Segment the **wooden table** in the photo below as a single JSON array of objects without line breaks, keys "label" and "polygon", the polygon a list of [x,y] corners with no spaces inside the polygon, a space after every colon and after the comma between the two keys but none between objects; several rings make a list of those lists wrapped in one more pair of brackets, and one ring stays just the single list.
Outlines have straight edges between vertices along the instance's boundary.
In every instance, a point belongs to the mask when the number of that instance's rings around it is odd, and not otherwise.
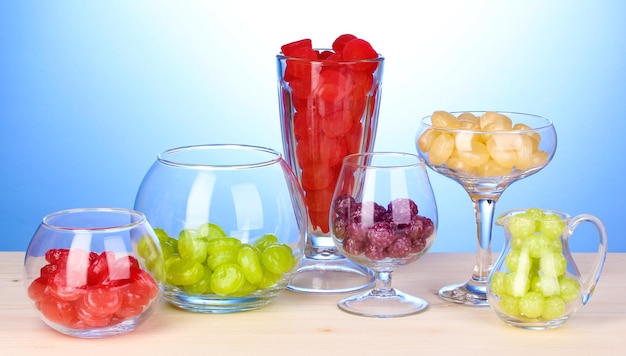
[{"label": "wooden table", "polygon": [[[301,354],[357,355],[407,352],[417,356],[425,352],[491,355],[543,354],[580,355],[623,354],[626,350],[626,254],[609,254],[599,284],[589,303],[581,308],[562,328],[546,331],[530,331],[507,326],[488,308],[475,308],[445,303],[437,297],[436,291],[445,284],[460,282],[468,277],[473,265],[474,254],[429,253],[412,265],[403,267],[394,274],[394,284],[398,289],[420,296],[429,301],[431,307],[423,313],[401,318],[381,319],[353,316],[338,309],[335,302],[344,295],[309,295],[285,291],[269,305],[259,310],[230,314],[200,314],[183,311],[163,303],[147,321],[132,333],[104,339],[81,339],[65,336],[47,327],[39,318],[26,296],[22,278],[23,252],[0,252],[0,355],[32,354],[38,351],[43,355],[140,355],[178,355]],[[590,265],[594,255],[577,253],[576,258],[581,271]]]}]

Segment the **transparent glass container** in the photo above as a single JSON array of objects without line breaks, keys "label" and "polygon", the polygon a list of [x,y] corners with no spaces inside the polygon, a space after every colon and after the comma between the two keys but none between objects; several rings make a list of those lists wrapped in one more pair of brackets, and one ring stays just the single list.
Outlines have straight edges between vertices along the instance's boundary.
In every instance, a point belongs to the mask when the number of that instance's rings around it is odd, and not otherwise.
[{"label": "transparent glass container", "polygon": [[338,303],[339,308],[349,313],[362,316],[385,318],[409,315],[419,313],[427,309],[429,303],[422,298],[410,295],[392,287],[392,273],[400,266],[414,262],[428,251],[436,239],[438,218],[436,203],[423,159],[415,154],[392,152],[372,152],[345,156],[343,165],[333,199],[330,222],[333,240],[341,253],[354,262],[375,271],[376,284],[372,289],[341,299]]},{"label": "transparent glass container", "polygon": [[148,318],[159,303],[164,275],[164,261],[156,235],[142,213],[122,208],[78,208],[51,213],[45,217],[32,238],[26,252],[24,263],[24,280],[28,295],[44,322],[59,333],[81,338],[97,338],[125,334],[134,330]]},{"label": "transparent glass container", "polygon": [[[503,227],[505,232],[505,244],[502,252],[495,264],[488,281],[488,299],[493,310],[508,325],[527,329],[542,330],[560,327],[575,314],[580,307],[588,303],[600,278],[606,257],[608,238],[603,223],[597,217],[587,214],[582,214],[572,217],[561,211],[536,209],[512,209],[501,214],[496,221],[496,225]],[[598,239],[598,248],[594,262],[589,269],[581,273],[570,251],[569,242],[578,226],[583,223],[588,223],[595,227],[597,234],[593,236],[579,235]]]},{"label": "transparent glass container", "polygon": [[[293,291],[305,293],[340,293],[364,289],[373,285],[374,278],[371,270],[355,264],[341,254],[333,243],[328,222],[332,196],[336,185],[343,158],[349,154],[372,151],[375,141],[381,97],[384,58],[380,55],[376,58],[364,60],[308,59],[286,56],[282,54],[277,54],[278,94],[284,156],[296,176],[304,191],[309,229],[304,258],[288,288]],[[332,50],[318,48],[319,52]]]},{"label": "transparent glass container", "polygon": [[449,178],[460,184],[468,194],[473,204],[477,230],[474,236],[477,242],[477,250],[475,264],[470,278],[463,282],[445,286],[439,290],[438,294],[441,299],[453,303],[479,307],[489,306],[486,289],[488,276],[493,266],[491,254],[492,229],[496,205],[505,190],[513,183],[541,171],[551,160],[556,150],[557,140],[555,129],[551,121],[536,115],[508,112],[480,111],[454,112],[450,113],[439,111],[422,119],[419,124],[416,140],[416,149],[432,170]]},{"label": "transparent glass container", "polygon": [[135,208],[145,214],[154,226],[164,254],[167,274],[163,298],[176,307],[195,312],[212,313],[226,313],[257,309],[267,305],[285,288],[293,276],[302,257],[306,235],[306,213],[301,190],[293,173],[278,152],[264,147],[232,144],[215,144],[173,148],[161,153],[143,179],[135,200]]}]

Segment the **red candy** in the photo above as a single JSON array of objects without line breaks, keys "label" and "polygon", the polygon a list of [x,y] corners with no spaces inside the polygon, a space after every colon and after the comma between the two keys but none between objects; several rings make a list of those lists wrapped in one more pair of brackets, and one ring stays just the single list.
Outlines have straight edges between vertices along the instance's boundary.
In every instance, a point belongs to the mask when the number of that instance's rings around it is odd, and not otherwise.
[{"label": "red candy", "polygon": [[[368,42],[351,34],[342,34],[332,43],[332,50],[315,51],[309,38],[281,45],[282,54],[287,56],[284,80],[288,81],[295,110],[293,121],[296,144],[296,157],[301,173],[301,179],[312,225],[326,233],[330,231],[328,220],[331,202],[328,196],[337,182],[342,159],[348,154],[358,152],[362,146],[369,147],[371,142],[360,142],[363,135],[361,121],[364,116],[367,101],[373,82],[373,74],[377,68],[378,62],[356,62],[360,60],[377,58],[378,54]],[[355,61],[355,63],[336,64],[341,60]]]},{"label": "red candy", "polygon": [[351,34],[344,34],[337,37],[337,39],[333,42],[332,46],[333,50],[337,53],[341,53],[342,52],[344,48],[346,43],[354,39],[357,39],[357,37]]},{"label": "red candy", "polygon": [[50,322],[78,329],[106,327],[140,314],[158,294],[159,288],[153,278],[145,271],[140,268],[137,259],[131,256],[116,257],[113,252],[106,251],[99,254],[78,249],[52,249],[47,252],[45,257],[48,264],[41,268],[40,276],[33,281],[28,288],[28,295],[45,318]]}]

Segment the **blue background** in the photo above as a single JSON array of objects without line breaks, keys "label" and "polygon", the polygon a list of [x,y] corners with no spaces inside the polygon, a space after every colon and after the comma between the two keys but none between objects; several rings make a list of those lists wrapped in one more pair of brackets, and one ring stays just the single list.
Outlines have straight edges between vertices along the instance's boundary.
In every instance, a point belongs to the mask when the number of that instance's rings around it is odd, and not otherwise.
[{"label": "blue background", "polygon": [[[275,56],[282,44],[307,37],[318,47],[328,47],[337,36],[347,32],[368,40],[386,59],[379,126],[375,150],[415,152],[414,139],[418,119],[437,110],[500,110],[532,113],[553,119],[558,135],[558,151],[549,166],[537,174],[510,186],[497,205],[497,213],[516,207],[539,207],[561,210],[572,214],[591,213],[603,220],[609,234],[609,251],[626,252],[621,224],[624,208],[624,116],[626,105],[626,1],[450,1],[414,2],[398,1],[188,1],[3,1],[0,7],[0,250],[24,250],[43,215],[62,209],[90,206],[132,207],[138,186],[159,152],[172,147],[205,143],[242,143],[266,146],[282,151],[278,113]],[[439,206],[439,235],[431,251],[476,251],[474,213],[468,195],[453,181],[429,172]],[[587,225],[573,241],[575,251],[593,251],[596,247],[595,230]],[[494,228],[494,252],[499,250],[504,237],[499,227]]]}]

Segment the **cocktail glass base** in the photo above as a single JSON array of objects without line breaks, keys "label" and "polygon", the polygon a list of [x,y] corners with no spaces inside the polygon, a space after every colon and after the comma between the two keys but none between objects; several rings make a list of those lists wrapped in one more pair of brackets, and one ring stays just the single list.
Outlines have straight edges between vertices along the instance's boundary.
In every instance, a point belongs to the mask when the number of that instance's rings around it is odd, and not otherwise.
[{"label": "cocktail glass base", "polygon": [[440,298],[448,302],[476,307],[489,307],[486,291],[487,287],[486,283],[476,283],[471,280],[469,280],[463,283],[446,286],[439,290],[438,295]]}]

